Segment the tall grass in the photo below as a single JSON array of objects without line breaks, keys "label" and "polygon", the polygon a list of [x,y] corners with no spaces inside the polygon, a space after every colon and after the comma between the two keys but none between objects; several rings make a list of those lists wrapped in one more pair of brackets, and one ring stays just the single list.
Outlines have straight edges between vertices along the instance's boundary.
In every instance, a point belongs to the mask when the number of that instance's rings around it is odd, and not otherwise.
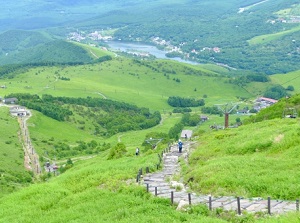
[{"label": "tall grass", "polygon": [[157,155],[155,154],[146,157],[142,156],[138,157],[127,157],[117,160],[109,160],[99,157],[87,162],[77,163],[74,168],[62,175],[53,179],[48,182],[36,185],[1,199],[0,206],[0,222],[40,222],[44,221],[51,222],[179,222],[183,221],[190,222],[223,222],[223,221],[195,214],[190,214],[176,211],[168,199],[161,199],[154,197],[147,193],[145,188],[135,184],[134,176],[140,167],[153,164],[157,161]]},{"label": "tall grass", "polygon": [[277,199],[289,199],[294,200],[300,196],[300,188],[297,182],[300,180],[300,175],[298,169],[300,163],[299,159],[300,149],[298,136],[300,132],[299,124],[297,120],[283,119],[278,119],[270,121],[243,126],[236,129],[229,129],[221,131],[212,132],[209,134],[204,134],[200,139],[201,144],[192,154],[190,160],[190,167],[186,172],[185,180],[193,179],[195,183],[191,183],[192,188],[204,194],[223,195],[229,195],[249,197],[266,197],[270,196]]}]

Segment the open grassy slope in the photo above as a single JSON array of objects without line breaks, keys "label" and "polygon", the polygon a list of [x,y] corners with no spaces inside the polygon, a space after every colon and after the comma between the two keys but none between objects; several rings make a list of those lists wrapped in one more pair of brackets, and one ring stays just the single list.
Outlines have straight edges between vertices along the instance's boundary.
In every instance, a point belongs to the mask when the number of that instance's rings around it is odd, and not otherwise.
[{"label": "open grassy slope", "polygon": [[292,33],[299,32],[300,30],[300,26],[298,26],[291,28],[291,29],[275,33],[269,34],[258,36],[255,37],[249,40],[248,39],[248,43],[251,45],[260,44],[268,43],[274,40],[280,39],[282,37],[286,35],[288,35]]},{"label": "open grassy slope", "polygon": [[32,181],[30,171],[25,170],[24,163],[24,155],[21,143],[18,137],[19,126],[16,118],[12,118],[9,113],[9,108],[0,106],[0,138],[1,136],[0,145],[0,191],[1,189],[0,197],[17,190],[26,185]]},{"label": "open grassy slope", "polygon": [[194,214],[189,215],[186,213],[178,212],[169,204],[169,200],[158,199],[145,193],[145,188],[135,185],[133,177],[140,167],[145,165],[152,166],[157,162],[157,156],[154,152],[152,155],[136,158],[134,156],[111,161],[107,161],[104,157],[98,157],[86,162],[76,163],[75,167],[61,176],[54,178],[48,182],[33,186],[0,200],[0,222],[39,222],[43,221],[52,222],[146,222],[177,222],[181,221],[194,222],[204,221],[205,222],[223,222],[223,221]]},{"label": "open grassy slope", "polygon": [[[209,98],[205,99],[207,104],[211,104],[217,102],[221,103],[228,101],[236,100],[240,97],[247,98],[253,96],[238,86],[227,83],[229,79],[216,73],[207,71],[199,66],[184,65],[177,62],[169,61],[147,61],[142,64],[136,63],[134,60],[117,57],[110,61],[104,62],[99,64],[65,67],[40,67],[31,69],[27,72],[21,74],[12,79],[0,79],[0,85],[6,85],[8,89],[0,89],[0,95],[5,95],[18,92],[37,94],[50,94],[56,96],[85,97],[103,97],[115,100],[128,102],[139,106],[148,107],[155,110],[170,109],[166,102],[169,96],[173,96],[190,97],[200,99],[206,94]],[[63,77],[70,78],[70,81],[59,80],[58,76]]]},{"label": "open grassy slope", "polygon": [[299,144],[298,139],[300,128],[298,119],[273,119],[275,120],[241,126],[237,129],[228,129],[224,131],[217,131],[202,135],[199,140],[200,144],[190,158],[190,164],[185,173],[185,180],[193,178],[191,185],[193,189],[205,194],[242,196],[245,197],[265,197],[270,196],[277,199],[288,199],[295,200],[300,196],[298,182],[300,178],[298,169],[299,165]]},{"label": "open grassy slope", "polygon": [[297,71],[286,73],[288,74],[278,74],[270,76],[271,80],[276,84],[279,84],[286,88],[287,87],[290,85],[294,87],[294,91],[289,93],[300,93],[300,70],[297,70]]},{"label": "open grassy slope", "polygon": [[[76,162],[73,168],[58,177],[53,177],[47,182],[34,185],[0,199],[0,222],[39,222],[43,221],[54,222],[130,222],[138,220],[140,222],[226,222],[212,217],[205,217],[207,212],[201,208],[189,213],[176,211],[170,204],[169,200],[159,199],[145,193],[145,188],[140,187],[135,184],[135,174],[140,167],[150,166],[153,171],[157,160],[156,152],[144,154],[137,158],[130,150],[125,157],[115,160],[106,160],[107,152],[103,152],[96,157],[88,160]],[[198,140],[200,144],[193,152],[190,158],[191,164],[187,167],[183,165],[185,180],[193,177],[194,181],[189,185],[195,190],[205,194],[242,196],[247,197],[263,197],[270,196],[274,198],[289,199],[293,200],[299,197],[299,190],[298,186],[299,176],[297,169],[299,165],[299,152],[297,136],[300,130],[298,120],[290,119],[276,120],[264,122],[257,124],[246,125],[237,129],[232,129],[203,133]],[[266,219],[245,218],[242,222],[292,222],[299,217],[295,214],[290,214],[286,216]],[[137,140],[133,136],[132,141]]]}]

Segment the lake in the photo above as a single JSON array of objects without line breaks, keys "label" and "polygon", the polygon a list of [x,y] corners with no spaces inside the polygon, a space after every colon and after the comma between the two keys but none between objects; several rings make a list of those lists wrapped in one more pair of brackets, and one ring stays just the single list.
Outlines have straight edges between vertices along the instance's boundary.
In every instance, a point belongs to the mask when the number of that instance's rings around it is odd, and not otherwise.
[{"label": "lake", "polygon": [[199,64],[199,63],[182,59],[177,57],[175,58],[170,58],[166,56],[167,51],[161,50],[160,51],[157,47],[141,43],[133,43],[117,41],[109,41],[107,42],[106,42],[109,47],[115,50],[121,51],[124,52],[131,51],[146,52],[160,59],[167,59],[174,60],[180,62],[196,65]]}]

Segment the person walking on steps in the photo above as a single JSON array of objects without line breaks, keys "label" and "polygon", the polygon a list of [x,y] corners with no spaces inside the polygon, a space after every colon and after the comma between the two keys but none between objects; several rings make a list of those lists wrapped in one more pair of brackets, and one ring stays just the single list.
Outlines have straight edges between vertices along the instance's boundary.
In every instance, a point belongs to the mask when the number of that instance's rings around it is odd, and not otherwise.
[{"label": "person walking on steps", "polygon": [[183,144],[179,138],[178,144],[179,152],[180,154],[182,152],[182,148]]}]

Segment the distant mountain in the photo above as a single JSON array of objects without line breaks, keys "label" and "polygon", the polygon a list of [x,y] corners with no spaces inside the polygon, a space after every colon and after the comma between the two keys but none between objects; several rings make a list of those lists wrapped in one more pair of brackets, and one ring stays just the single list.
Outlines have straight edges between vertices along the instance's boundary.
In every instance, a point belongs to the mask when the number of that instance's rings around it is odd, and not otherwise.
[{"label": "distant mountain", "polygon": [[35,46],[49,42],[53,39],[45,35],[40,32],[27,31],[19,30],[11,30],[0,34],[0,55],[6,54],[10,54],[11,52],[20,51],[27,48],[35,47]]},{"label": "distant mountain", "polygon": [[13,30],[0,34],[0,64],[32,63],[46,62],[69,63],[80,63],[89,62],[93,60],[88,54],[86,50],[79,46],[72,43],[61,40],[56,40],[45,34],[41,32],[26,31],[18,30]]}]

